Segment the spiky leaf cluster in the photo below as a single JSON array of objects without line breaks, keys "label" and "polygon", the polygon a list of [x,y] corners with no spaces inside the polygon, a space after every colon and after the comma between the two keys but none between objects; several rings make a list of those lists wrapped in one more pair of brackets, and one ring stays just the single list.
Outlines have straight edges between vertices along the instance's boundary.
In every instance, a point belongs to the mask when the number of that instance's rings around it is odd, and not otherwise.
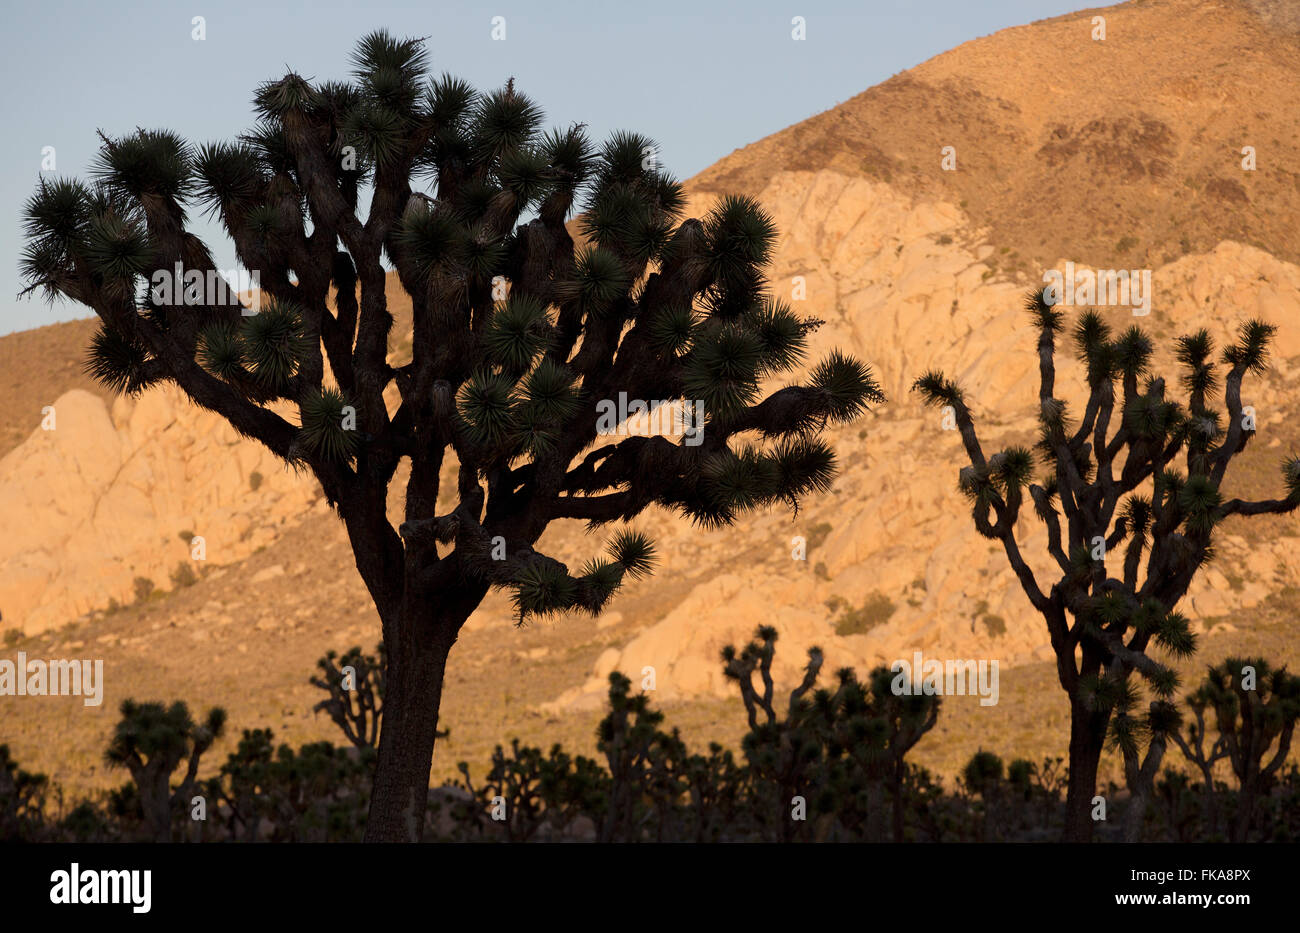
[{"label": "spiky leaf cluster", "polygon": [[[625,581],[649,570],[650,544],[638,535],[615,536],[610,552],[571,569],[532,549],[550,522],[569,517],[593,526],[627,523],[652,505],[685,513],[704,525],[730,524],[747,510],[800,502],[831,487],[837,459],[820,431],[861,415],[884,397],[868,365],[837,351],[808,361],[808,335],[818,326],[770,291],[766,274],[779,236],[771,215],[752,197],[724,196],[699,219],[684,218],[685,195],[652,139],[627,131],[593,143],[582,124],[548,128],[542,108],[513,83],[480,92],[455,76],[432,74],[426,43],[376,30],[358,42],[345,81],[319,81],[291,69],[254,89],[255,124],[237,139],[192,144],[167,131],[144,130],[104,142],[92,184],[49,180],[34,195],[24,212],[29,240],[22,267],[31,287],[88,304],[105,323],[94,353],[94,372],[115,388],[134,392],[165,378],[288,462],[311,470],[359,543],[382,559],[357,561],[377,601],[415,592],[404,605],[440,604],[434,581],[470,595],[501,586],[512,592],[520,616],[601,609]],[[214,274],[211,251],[186,228],[195,207],[218,219],[244,267],[260,275],[254,314],[223,300],[138,299],[142,278],[159,269]],[[629,398],[650,415],[689,412],[684,429],[633,430],[631,416],[606,431],[608,405]],[[395,476],[408,476],[402,531],[392,528],[381,505]],[[411,313],[399,315],[390,292],[401,288]],[[379,615],[398,619],[406,609],[384,604]],[[454,486],[443,477],[452,462],[458,465]],[[508,556],[492,558],[502,539]]]}]

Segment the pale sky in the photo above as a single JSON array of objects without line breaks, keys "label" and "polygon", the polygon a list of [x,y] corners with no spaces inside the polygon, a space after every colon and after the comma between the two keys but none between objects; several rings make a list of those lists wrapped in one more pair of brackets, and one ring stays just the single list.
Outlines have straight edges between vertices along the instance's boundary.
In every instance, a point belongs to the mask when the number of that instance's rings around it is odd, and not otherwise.
[{"label": "pale sky", "polygon": [[[195,143],[232,138],[249,127],[254,86],[291,68],[313,79],[347,79],[347,57],[358,37],[381,26],[399,36],[428,36],[433,71],[457,74],[481,89],[497,88],[510,77],[544,109],[552,126],[584,121],[597,141],[617,129],[635,130],[658,141],[663,165],[685,180],[733,150],[832,107],[907,68],[973,38],[1082,7],[1077,0],[743,0],[728,3],[699,0],[522,2],[515,0],[420,2],[313,0],[279,3],[238,0],[35,2],[4,1],[0,16],[0,69],[3,73],[5,131],[0,147],[0,253],[0,335],[90,314],[70,302],[49,307],[39,296],[18,301],[22,206],[41,178],[42,150],[53,146],[57,175],[84,176],[97,148],[96,128],[113,137],[141,128],[170,128]],[[193,208],[191,228],[208,242],[221,269],[235,267],[233,246]],[[804,41],[792,40],[792,19],[800,15],[807,25]],[[505,17],[505,41],[492,39],[493,17]],[[192,38],[196,16],[204,17],[205,40]]]}]

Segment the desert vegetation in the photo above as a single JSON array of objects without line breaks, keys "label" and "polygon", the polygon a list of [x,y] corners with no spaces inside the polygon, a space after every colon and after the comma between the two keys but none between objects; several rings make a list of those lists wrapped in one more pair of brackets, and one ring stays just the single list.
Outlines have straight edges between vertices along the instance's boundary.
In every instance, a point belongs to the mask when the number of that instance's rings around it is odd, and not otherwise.
[{"label": "desert vegetation", "polygon": [[[975,753],[950,787],[906,757],[941,715],[941,697],[895,693],[894,673],[882,666],[861,679],[848,668],[823,681],[821,652],[810,651],[801,681],[787,694],[776,693],[771,674],[778,635],[762,625],[749,645],[728,648],[719,660],[748,718],[740,757],[716,744],[692,752],[643,692],[617,671],[610,676],[605,718],[598,724],[598,759],[569,753],[556,743],[547,751],[515,740],[475,767],[460,763],[461,782],[432,790],[421,819],[425,840],[473,842],[583,841],[620,842],[869,842],[1051,841],[1066,829],[1068,769],[1062,758],[1005,761],[990,749]],[[363,838],[377,759],[374,731],[382,724],[383,704],[360,706],[357,698],[384,694],[383,668],[357,648],[343,657],[324,657],[311,681],[346,743],[276,744],[270,728],[243,729],[237,747],[206,781],[195,778],[199,763],[225,725],[221,709],[196,724],[183,703],[124,703],[105,758],[128,767],[129,781],[113,791],[69,805],[43,775],[27,773],[0,745],[0,841],[133,841],[250,842],[357,841]],[[1300,710],[1300,679],[1259,659],[1228,659],[1207,670],[1204,682],[1185,698],[1187,727],[1167,733],[1183,759],[1151,777],[1149,794],[1113,785],[1098,789],[1105,804],[1096,823],[1099,840],[1300,842],[1300,769],[1285,763]],[[338,686],[349,675],[363,675],[365,685],[344,704]],[[1244,672],[1258,679],[1256,690],[1235,689]]]},{"label": "desert vegetation", "polygon": [[[919,378],[915,386],[927,402],[951,412],[970,463],[958,476],[979,533],[1000,543],[1028,599],[1044,618],[1071,710],[1066,841],[1083,842],[1092,837],[1097,766],[1108,735],[1122,748],[1134,799],[1149,798],[1168,734],[1180,719],[1170,700],[1179,687],[1177,674],[1150,650],[1157,647],[1177,657],[1191,656],[1197,648],[1187,617],[1175,609],[1196,575],[1212,558],[1214,530],[1228,517],[1290,513],[1300,506],[1300,458],[1288,458],[1281,463],[1282,497],[1253,501],[1225,497],[1221,491],[1230,466],[1256,433],[1255,419],[1242,402],[1243,379],[1264,372],[1275,327],[1261,321],[1248,321],[1216,362],[1214,342],[1205,329],[1177,339],[1177,358],[1184,369],[1176,381],[1187,401],[1175,401],[1172,383],[1150,371],[1155,345],[1136,324],[1117,335],[1094,309],[1081,313],[1070,334],[1089,385],[1083,416],[1074,423],[1056,389],[1056,343],[1067,323],[1047,289],[1032,292],[1025,303],[1038,328],[1040,456],[1049,469],[1043,482],[1033,482],[1034,453],[1020,446],[985,455],[973,414],[960,387],[936,371]],[[1016,530],[1022,507],[1032,504],[1036,518],[1046,527],[1048,548],[1058,577],[1045,587],[1025,559]],[[1152,696],[1143,710],[1139,682]],[[1107,554],[1122,549],[1122,561],[1107,562]],[[1222,387],[1222,409],[1213,396]]]}]

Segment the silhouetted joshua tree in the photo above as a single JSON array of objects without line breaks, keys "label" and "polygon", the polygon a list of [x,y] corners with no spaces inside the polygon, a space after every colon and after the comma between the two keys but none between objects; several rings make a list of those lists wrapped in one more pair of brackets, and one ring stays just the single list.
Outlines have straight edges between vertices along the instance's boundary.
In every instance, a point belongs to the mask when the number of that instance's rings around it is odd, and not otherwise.
[{"label": "silhouetted joshua tree", "polygon": [[[802,797],[821,818],[829,816],[872,841],[884,841],[883,815],[885,790],[892,800],[892,839],[901,843],[905,837],[907,754],[936,723],[941,699],[924,693],[898,694],[891,688],[896,676],[884,666],[874,669],[864,684],[849,667],[838,670],[836,688],[814,688],[824,661],[820,648],[810,647],[802,679],[791,692],[785,718],[779,718],[773,700],[774,683],[771,672],[777,637],[775,628],[760,625],[753,640],[737,653],[733,645],[723,649],[724,676],[738,684],[751,731],[743,740],[745,755],[758,780],[753,793],[762,820],[770,824],[775,813],[782,842],[806,835],[805,822],[788,818],[795,797]],[[819,824],[828,828],[832,820],[820,819]]]},{"label": "silhouetted joshua tree", "polygon": [[609,711],[597,726],[597,748],[604,756],[610,775],[606,809],[597,836],[599,842],[639,842],[647,825],[657,815],[661,832],[665,826],[664,813],[646,805],[649,800],[671,805],[686,789],[682,780],[685,749],[676,733],[670,735],[660,730],[665,714],[652,708],[648,693],[631,694],[631,681],[619,671],[609,674]]},{"label": "silhouetted joshua tree", "polygon": [[1176,734],[1181,724],[1181,713],[1175,705],[1165,700],[1150,701],[1146,713],[1138,717],[1131,714],[1137,703],[1137,696],[1128,692],[1116,701],[1110,728],[1111,747],[1119,750],[1123,758],[1125,778],[1131,795],[1125,817],[1124,838],[1125,842],[1140,842],[1145,824],[1148,805],[1154,801],[1156,794],[1155,781],[1172,735]]},{"label": "silhouetted joshua tree", "polygon": [[907,805],[905,787],[907,776],[906,754],[936,725],[942,702],[940,695],[921,692],[900,695],[893,688],[895,674],[885,667],[872,669],[867,684],[858,684],[851,669],[839,671],[840,687],[833,696],[839,703],[841,720],[847,720],[847,727],[841,729],[841,739],[849,755],[857,759],[888,788],[892,803],[892,837],[895,842],[904,842],[904,812]]},{"label": "silhouetted joshua tree", "polygon": [[322,676],[313,676],[308,680],[312,686],[326,692],[327,698],[313,706],[313,712],[325,712],[352,745],[361,750],[377,750],[383,709],[386,655],[381,641],[378,649],[379,657],[364,654],[359,647],[354,647],[340,657],[336,651],[330,651],[316,662]]},{"label": "silhouetted joshua tree", "polygon": [[980,749],[972,757],[961,771],[961,780],[968,792],[982,800],[982,816],[980,826],[980,842],[994,841],[996,829],[995,812],[999,810],[1004,820],[1009,814],[1009,808],[1003,798],[1003,781],[1004,767],[1002,759],[993,753]]},{"label": "silhouetted joshua tree", "polygon": [[[1267,793],[1290,752],[1293,735],[1300,716],[1300,679],[1283,668],[1274,669],[1262,658],[1230,658],[1209,670],[1201,686],[1186,699],[1195,719],[1186,738],[1176,732],[1170,736],[1190,763],[1196,764],[1203,775],[1210,832],[1217,827],[1218,814],[1212,765],[1226,757],[1239,783],[1237,809],[1230,833],[1231,842],[1246,842],[1261,798]],[[1204,711],[1213,709],[1218,736],[1208,753],[1205,749],[1206,729]]]},{"label": "silhouetted joshua tree", "polygon": [[[105,760],[110,766],[126,768],[138,790],[144,820],[154,842],[170,842],[173,807],[188,807],[197,785],[196,777],[201,757],[222,734],[226,719],[226,712],[219,707],[210,709],[203,723],[193,721],[185,702],[175,702],[169,708],[160,703],[138,703],[128,699],[120,707],[121,718],[105,753]],[[174,792],[170,786],[171,775],[184,760],[187,769]]]},{"label": "silhouetted joshua tree", "polygon": [[594,760],[581,756],[571,757],[557,742],[545,756],[539,748],[523,745],[517,738],[512,740],[509,755],[499,744],[494,750],[491,767],[478,788],[473,784],[468,763],[458,762],[464,786],[475,803],[472,820],[480,827],[494,829],[511,842],[529,841],[548,822],[551,836],[562,836],[576,817],[586,812],[597,812],[603,809],[608,787],[608,777]]},{"label": "silhouetted joshua tree", "polygon": [[[429,81],[424,43],[376,32],[361,39],[352,58],[353,82],[312,82],[292,72],[257,89],[258,125],[240,140],[192,147],[172,132],[147,130],[103,143],[92,186],[66,179],[42,184],[25,209],[28,243],[21,263],[29,287],[86,304],[102,319],[89,366],[107,385],[130,393],[168,381],[294,466],[310,469],[345,524],[359,571],[378,609],[389,659],[383,724],[367,839],[408,840],[423,814],[446,660],[461,627],[492,586],[512,590],[520,617],[574,609],[597,613],[624,581],[650,571],[654,549],[644,536],[624,530],[612,538],[609,558],[596,558],[575,572],[533,548],[549,522],[568,517],[596,525],[627,521],[655,503],[711,526],[728,524],[744,511],[826,490],[835,469],[834,454],[816,434],[829,421],[849,421],[882,396],[866,365],[834,352],[806,380],[761,398],[761,384],[800,363],[813,322],[768,295],[763,272],[776,238],[771,219],[749,198],[726,197],[702,220],[682,220],[684,189],[656,165],[654,144],[639,134],[617,133],[597,152],[579,125],[541,135],[542,112],[512,85],[482,95],[452,76]],[[217,277],[208,248],[186,230],[186,207],[203,203],[221,219],[245,268],[258,271],[264,302],[249,316],[228,287],[200,288]],[[608,441],[610,407],[625,399],[699,401],[686,431]],[[387,258],[412,303],[412,360],[390,362]],[[409,463],[400,528],[385,515],[388,490],[402,461]],[[179,264],[187,276],[183,289],[139,288]],[[565,222],[577,204],[583,208],[578,247]]]},{"label": "silhouetted joshua tree", "polygon": [[8,745],[0,743],[0,841],[11,842],[27,839],[27,834],[31,828],[39,827],[42,819],[45,795],[49,788],[48,778],[45,774],[32,773],[20,768],[12,757]]},{"label": "silhouetted joshua tree", "polygon": [[760,625],[754,639],[739,651],[729,644],[721,653],[724,676],[737,684],[746,712],[749,731],[742,740],[745,756],[756,778],[753,797],[758,819],[766,826],[776,826],[779,841],[790,842],[807,832],[807,821],[791,818],[796,796],[803,799],[806,808],[816,786],[818,777],[824,769],[823,737],[807,727],[806,721],[810,718],[810,705],[807,696],[814,686],[824,661],[821,648],[810,647],[803,678],[790,692],[784,718],[779,715],[774,699],[774,681],[771,672],[777,638],[776,628]]},{"label": "silhouetted joshua tree", "polygon": [[[1212,696],[1204,684],[1186,698],[1186,704],[1191,713],[1190,722],[1185,718],[1179,730],[1169,736],[1187,761],[1196,766],[1202,777],[1202,799],[1203,817],[1207,833],[1212,839],[1220,833],[1220,816],[1218,802],[1218,786],[1214,774],[1216,764],[1227,757],[1226,738],[1220,733],[1210,742],[1210,730],[1206,715],[1207,711],[1214,712]],[[1170,795],[1183,793],[1182,783],[1173,779],[1167,790]]]},{"label": "silhouetted joshua tree", "polygon": [[[1040,453],[1050,472],[1042,484],[1031,482],[1035,459],[1029,450],[1015,446],[987,458],[961,388],[935,371],[914,383],[929,404],[951,407],[970,464],[960,472],[959,487],[971,501],[974,523],[981,535],[1000,542],[1025,594],[1045,620],[1057,661],[1058,677],[1072,704],[1065,839],[1084,842],[1092,838],[1091,806],[1098,764],[1115,704],[1135,691],[1129,677],[1136,672],[1166,702],[1177,688],[1176,672],[1147,653],[1153,641],[1175,657],[1186,657],[1196,649],[1187,619],[1174,610],[1198,570],[1211,558],[1213,530],[1227,517],[1290,512],[1300,505],[1300,459],[1282,465],[1287,492],[1283,499],[1256,501],[1223,498],[1221,488],[1230,463],[1255,433],[1254,420],[1242,405],[1242,378],[1264,370],[1274,327],[1254,320],[1240,327],[1238,339],[1223,351],[1225,420],[1208,400],[1220,385],[1211,337],[1204,329],[1177,340],[1186,404],[1167,399],[1167,381],[1149,373],[1153,342],[1137,325],[1116,336],[1095,310],[1081,314],[1072,333],[1078,357],[1087,367],[1088,399],[1081,421],[1074,425],[1056,392],[1055,350],[1065,320],[1045,292],[1036,292],[1026,301],[1038,327]],[[1059,575],[1045,591],[1022,554],[1016,531],[1026,493],[1048,534],[1048,551]],[[1123,545],[1123,561],[1113,574],[1103,558]]]}]

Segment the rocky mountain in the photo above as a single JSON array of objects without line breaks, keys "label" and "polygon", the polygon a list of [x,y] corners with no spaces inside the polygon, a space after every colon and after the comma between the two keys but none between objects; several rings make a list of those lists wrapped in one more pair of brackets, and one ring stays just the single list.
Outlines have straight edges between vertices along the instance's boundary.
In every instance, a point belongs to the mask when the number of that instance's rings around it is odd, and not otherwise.
[{"label": "rocky mountain", "polygon": [[[973,40],[896,76],[827,111],[735,152],[694,179],[699,190],[760,192],[781,172],[830,170],[847,177],[876,179],[895,189],[960,206],[974,231],[998,248],[996,266],[1037,273],[1064,257],[1106,268],[1157,267],[1189,253],[1208,253],[1225,238],[1254,246],[1291,262],[1300,261],[1300,169],[1291,158],[1300,118],[1291,101],[1300,64],[1299,11],[1293,0],[1141,0],[1040,21]],[[1256,170],[1243,171],[1244,147],[1255,153]],[[956,169],[943,170],[944,147],[952,147]],[[1097,39],[1097,16],[1104,20],[1105,39]]]},{"label": "rocky mountain", "polygon": [[[837,345],[870,361],[890,401],[831,437],[843,468],[833,491],[794,515],[773,510],[725,531],[705,531],[661,512],[637,522],[656,539],[663,560],[655,576],[629,587],[602,620],[566,619],[515,631],[503,597],[485,602],[458,646],[445,702],[458,756],[474,761],[515,733],[540,744],[589,732],[610,670],[655,671],[656,696],[709,738],[734,739],[735,728],[710,730],[717,702],[728,695],[717,654],[767,623],[782,632],[777,679],[789,682],[811,644],[822,646],[829,666],[866,668],[921,651],[928,656],[998,660],[1007,673],[1007,743],[1028,754],[1062,747],[1046,636],[996,547],[976,534],[956,483],[961,443],[908,388],[925,371],[938,367],[963,383],[990,449],[1034,440],[1037,364],[1020,296],[1048,270],[1078,267],[1150,271],[1150,306],[1103,308],[1114,327],[1143,324],[1166,350],[1174,336],[1205,326],[1222,344],[1241,321],[1257,315],[1280,326],[1272,372],[1248,387],[1260,434],[1229,480],[1233,494],[1268,495],[1281,488],[1277,462],[1300,447],[1300,178],[1290,157],[1300,139],[1294,102],[1300,81],[1300,43],[1293,3],[1228,0],[1144,0],[1034,23],[963,44],[820,115],[737,151],[688,182],[694,215],[728,192],[758,196],[782,233],[771,275],[772,291],[823,322],[809,358]],[[226,664],[236,664],[238,702],[251,717],[266,710],[288,737],[328,734],[320,722],[292,715],[312,660],[327,648],[373,643],[379,632],[338,527],[313,487],[211,417],[164,391],[110,403],[68,382],[67,360],[79,357],[85,334],[71,327],[63,345],[41,344],[54,372],[18,413],[27,437],[0,460],[5,533],[0,539],[0,607],[4,624],[44,651],[94,643],[160,696],[231,703]],[[1300,591],[1300,521],[1295,516],[1227,525],[1215,564],[1194,586],[1185,609],[1206,636],[1198,663],[1265,643],[1277,661],[1299,660],[1276,632]],[[981,736],[962,733],[964,708],[955,700],[941,729],[917,750],[945,767],[970,755]],[[554,527],[542,544],[563,560],[580,561],[601,546],[576,523]],[[28,705],[12,719],[31,740],[55,718],[73,733],[93,727]],[[1032,564],[1044,569],[1045,535],[1028,519],[1019,532]],[[207,558],[192,579],[182,570],[193,533],[204,536]],[[180,659],[217,658],[212,676],[188,674]],[[40,407],[53,404],[58,427],[42,430]],[[1079,367],[1062,366],[1060,385],[1080,384]],[[1243,168],[1242,147],[1255,147],[1255,168]],[[1095,16],[1105,17],[1105,39],[1093,39]],[[391,351],[400,357],[405,329],[397,328]]]}]

